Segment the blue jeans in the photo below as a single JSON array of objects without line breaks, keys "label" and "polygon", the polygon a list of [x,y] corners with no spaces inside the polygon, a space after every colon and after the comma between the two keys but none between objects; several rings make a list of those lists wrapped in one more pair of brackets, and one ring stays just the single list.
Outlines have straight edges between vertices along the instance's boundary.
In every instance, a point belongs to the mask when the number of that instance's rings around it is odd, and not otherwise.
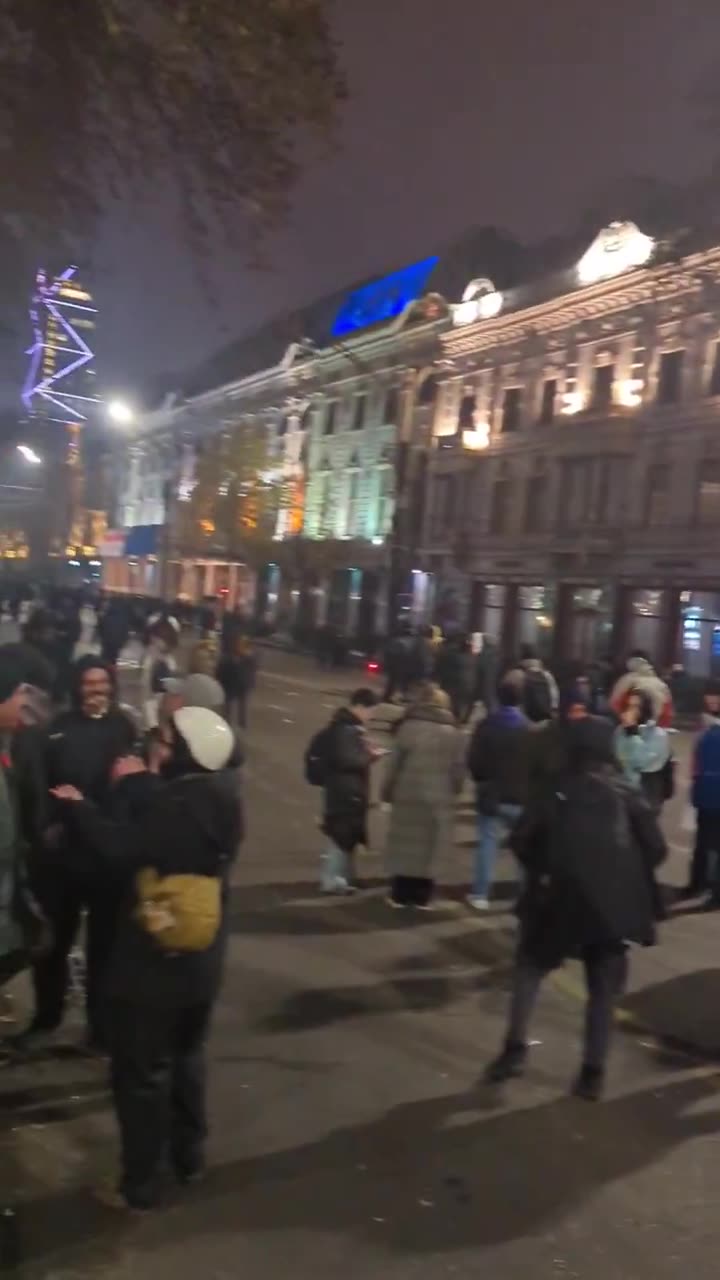
[{"label": "blue jeans", "polygon": [[329,839],[326,848],[321,857],[321,889],[325,892],[344,892],[349,886],[351,871],[351,863],[350,856]]},{"label": "blue jeans", "polygon": [[522,811],[522,806],[515,804],[499,804],[497,814],[491,816],[477,813],[477,826],[478,842],[476,851],[472,895],[478,898],[487,899],[492,885],[499,844],[503,836],[519,817]]}]

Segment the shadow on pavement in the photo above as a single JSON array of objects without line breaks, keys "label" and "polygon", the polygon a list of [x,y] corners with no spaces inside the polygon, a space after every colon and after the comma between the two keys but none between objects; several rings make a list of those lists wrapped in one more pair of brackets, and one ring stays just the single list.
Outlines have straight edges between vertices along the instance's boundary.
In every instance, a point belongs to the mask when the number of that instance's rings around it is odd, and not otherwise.
[{"label": "shadow on pavement", "polygon": [[661,1088],[630,1094],[594,1107],[564,1097],[526,1110],[487,1112],[488,1094],[479,1088],[462,1095],[435,1097],[402,1105],[367,1123],[339,1129],[315,1141],[226,1164],[212,1172],[207,1182],[183,1202],[182,1214],[156,1215],[131,1227],[117,1227],[103,1239],[97,1235],[109,1226],[78,1192],[34,1202],[31,1209],[33,1230],[27,1244],[35,1262],[64,1245],[92,1247],[93,1263],[110,1262],[131,1237],[134,1274],[146,1254],[158,1274],[163,1243],[184,1247],[191,1265],[190,1243],[225,1235],[241,1237],[255,1232],[288,1233],[291,1251],[298,1232],[345,1237],[345,1245],[417,1256],[493,1246],[546,1231],[579,1209],[601,1189],[663,1159],[678,1145],[720,1130],[719,1111],[688,1114],[689,1109],[718,1095],[708,1080],[695,1076]]},{"label": "shadow on pavement", "polygon": [[679,975],[627,995],[620,1006],[648,1032],[657,1036],[667,1042],[705,1056],[720,1056],[720,1023],[717,1016],[720,1005],[720,968],[700,970]]}]

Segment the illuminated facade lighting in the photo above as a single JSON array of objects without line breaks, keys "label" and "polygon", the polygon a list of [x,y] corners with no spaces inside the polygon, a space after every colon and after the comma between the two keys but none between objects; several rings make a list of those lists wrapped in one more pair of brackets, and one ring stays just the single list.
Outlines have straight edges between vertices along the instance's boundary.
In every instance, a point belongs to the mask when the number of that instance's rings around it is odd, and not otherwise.
[{"label": "illuminated facade lighting", "polygon": [[[38,271],[30,309],[33,343],[26,353],[30,361],[22,393],[23,404],[30,415],[43,414],[51,420],[70,426],[87,421],[88,406],[97,403],[97,398],[89,394],[89,379],[93,372],[94,353],[79,328],[94,330],[95,324],[91,317],[98,313],[89,294],[77,281],[77,267],[72,266],[52,280],[43,269]],[[82,382],[77,376],[82,370]]]},{"label": "illuminated facade lighting", "polygon": [[562,413],[569,416],[581,412],[584,406],[584,398],[582,394],[578,392],[568,392],[563,397]]},{"label": "illuminated facade lighting", "polygon": [[497,290],[490,279],[482,278],[470,282],[464,291],[461,303],[453,307],[453,324],[460,325],[474,323],[480,320],[493,318],[502,312],[504,300],[503,294]]},{"label": "illuminated facade lighting", "polygon": [[613,278],[629,270],[643,266],[650,260],[655,248],[654,240],[640,231],[633,222],[614,222],[601,231],[577,265],[578,282],[582,285],[588,285],[607,279]]},{"label": "illuminated facade lighting", "polygon": [[638,378],[631,378],[620,382],[617,392],[618,403],[629,408],[636,407],[642,403],[642,393],[644,386],[643,380]]},{"label": "illuminated facade lighting", "polygon": [[472,429],[463,431],[462,436],[462,443],[464,448],[475,451],[479,451],[488,447],[490,440],[490,426],[486,423],[479,423]]}]

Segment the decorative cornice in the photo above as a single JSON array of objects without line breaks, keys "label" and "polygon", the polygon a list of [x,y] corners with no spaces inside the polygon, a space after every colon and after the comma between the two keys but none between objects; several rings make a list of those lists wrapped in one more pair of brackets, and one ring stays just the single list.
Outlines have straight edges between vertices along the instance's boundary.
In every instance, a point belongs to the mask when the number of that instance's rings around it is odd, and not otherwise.
[{"label": "decorative cornice", "polygon": [[451,330],[439,336],[443,351],[449,358],[479,353],[521,339],[550,333],[587,320],[595,321],[634,306],[640,306],[703,293],[706,284],[720,281],[720,246],[702,253],[693,255],[678,263],[633,271],[622,277],[584,288],[579,288],[555,298],[463,328]]}]

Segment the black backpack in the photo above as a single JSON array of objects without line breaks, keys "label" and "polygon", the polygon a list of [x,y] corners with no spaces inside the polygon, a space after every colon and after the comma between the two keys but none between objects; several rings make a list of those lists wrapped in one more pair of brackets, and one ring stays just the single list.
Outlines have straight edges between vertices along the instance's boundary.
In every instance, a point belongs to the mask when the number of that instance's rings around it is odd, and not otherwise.
[{"label": "black backpack", "polygon": [[330,768],[330,753],[332,744],[333,726],[328,725],[313,736],[306,750],[304,758],[304,768],[305,778],[308,784],[315,787],[323,787],[327,784]]},{"label": "black backpack", "polygon": [[548,720],[552,717],[552,701],[549,683],[545,673],[541,670],[526,671],[523,693],[523,708],[528,719],[534,723],[541,723]]}]

